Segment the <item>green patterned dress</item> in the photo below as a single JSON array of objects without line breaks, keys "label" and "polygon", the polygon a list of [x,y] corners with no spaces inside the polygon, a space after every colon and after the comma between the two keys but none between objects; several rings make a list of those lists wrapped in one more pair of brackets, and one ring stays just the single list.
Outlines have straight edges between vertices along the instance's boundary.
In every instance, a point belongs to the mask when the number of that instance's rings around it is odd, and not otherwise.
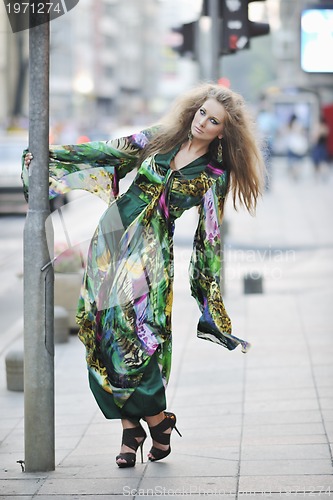
[{"label": "green patterned dress", "polygon": [[[228,186],[228,172],[207,154],[193,161],[178,171],[172,170],[169,165],[181,146],[175,146],[168,154],[156,154],[146,159],[139,167],[135,178],[127,192],[118,197],[118,182],[130,171],[137,167],[139,154],[149,141],[155,129],[149,129],[128,137],[102,142],[93,142],[68,146],[55,146],[50,149],[50,197],[76,189],[84,189],[96,194],[107,201],[109,205],[100,220],[90,245],[77,314],[79,337],[85,346],[90,386],[101,409],[107,418],[139,417],[157,414],[166,408],[165,391],[170,376],[172,343],[171,323],[173,276],[173,236],[175,220],[186,210],[197,205],[199,213],[189,270],[191,292],[198,304],[201,314],[197,329],[197,336],[220,344],[231,350],[241,344],[244,353],[250,344],[232,335],[231,323],[224,307],[220,289],[222,248],[220,233],[224,200]],[[23,168],[23,178],[26,192],[28,188],[28,174]]]}]

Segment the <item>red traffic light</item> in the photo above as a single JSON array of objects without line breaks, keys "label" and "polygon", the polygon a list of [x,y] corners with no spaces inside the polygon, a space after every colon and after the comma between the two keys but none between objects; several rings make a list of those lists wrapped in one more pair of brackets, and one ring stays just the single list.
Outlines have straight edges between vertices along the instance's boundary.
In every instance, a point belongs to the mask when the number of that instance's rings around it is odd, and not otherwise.
[{"label": "red traffic light", "polygon": [[249,3],[254,0],[224,0],[222,3],[222,11],[221,15],[222,19],[222,41],[221,54],[228,54],[249,47],[249,42],[252,37],[268,34],[270,30],[269,24],[265,23],[252,22],[248,18],[248,9]]}]

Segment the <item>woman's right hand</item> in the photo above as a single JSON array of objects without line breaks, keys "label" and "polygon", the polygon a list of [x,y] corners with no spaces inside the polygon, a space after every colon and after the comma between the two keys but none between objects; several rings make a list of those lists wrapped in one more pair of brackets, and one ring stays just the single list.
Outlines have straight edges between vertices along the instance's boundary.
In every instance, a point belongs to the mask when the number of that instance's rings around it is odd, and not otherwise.
[{"label": "woman's right hand", "polygon": [[27,168],[29,168],[30,163],[33,158],[33,156],[31,152],[29,152],[25,155],[24,159],[24,163]]}]

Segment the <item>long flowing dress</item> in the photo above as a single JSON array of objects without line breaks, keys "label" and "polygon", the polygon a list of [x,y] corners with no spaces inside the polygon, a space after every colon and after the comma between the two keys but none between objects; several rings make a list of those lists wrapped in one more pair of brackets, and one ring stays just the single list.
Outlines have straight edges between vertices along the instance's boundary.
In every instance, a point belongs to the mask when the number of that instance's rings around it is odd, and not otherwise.
[{"label": "long flowing dress", "polygon": [[[228,186],[228,171],[207,154],[193,161],[178,171],[172,170],[170,164],[180,148],[180,143],[167,153],[153,155],[142,162],[128,191],[119,197],[118,181],[136,167],[139,155],[154,133],[154,129],[148,129],[137,134],[114,140],[93,142],[76,145],[50,147],[50,197],[78,188],[87,190],[110,202],[102,216],[90,244],[77,315],[80,340],[85,344],[90,386],[98,404],[107,418],[137,418],[156,414],[166,408],[165,390],[170,376],[172,343],[171,320],[173,279],[173,236],[175,221],[186,210],[197,205],[199,214],[189,269],[191,293],[197,302],[201,313],[197,329],[198,337],[215,342],[231,350],[241,344],[243,353],[247,351],[249,344],[233,335],[230,320],[224,306],[221,291],[222,245],[220,231],[224,201]],[[23,178],[26,193],[28,189],[28,175],[24,167]]]}]

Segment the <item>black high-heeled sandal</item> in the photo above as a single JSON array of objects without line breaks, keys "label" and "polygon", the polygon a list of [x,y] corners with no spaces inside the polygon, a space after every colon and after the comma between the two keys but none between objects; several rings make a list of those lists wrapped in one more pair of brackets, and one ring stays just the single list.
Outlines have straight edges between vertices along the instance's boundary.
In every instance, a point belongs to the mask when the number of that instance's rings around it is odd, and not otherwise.
[{"label": "black high-heeled sandal", "polygon": [[148,459],[153,462],[166,458],[171,452],[171,448],[170,443],[171,433],[165,433],[165,431],[171,428],[171,432],[174,428],[181,438],[182,436],[176,426],[176,417],[174,413],[168,412],[164,412],[165,416],[164,420],[157,425],[149,428],[152,439],[158,443],[162,445],[169,445],[168,450],[163,450],[153,446],[150,451],[153,456]]},{"label": "black high-heeled sandal", "polygon": [[[122,444],[134,450],[134,453],[130,452],[121,453],[116,456],[116,461],[117,465],[121,468],[134,467],[136,462],[136,451],[140,446],[141,456],[141,463],[143,463],[143,444],[146,439],[147,435],[140,423],[137,424],[139,425],[133,428],[128,428],[123,430],[122,440]],[[124,460],[124,462],[117,462],[118,458]],[[141,437],[142,441],[138,441]]]}]

